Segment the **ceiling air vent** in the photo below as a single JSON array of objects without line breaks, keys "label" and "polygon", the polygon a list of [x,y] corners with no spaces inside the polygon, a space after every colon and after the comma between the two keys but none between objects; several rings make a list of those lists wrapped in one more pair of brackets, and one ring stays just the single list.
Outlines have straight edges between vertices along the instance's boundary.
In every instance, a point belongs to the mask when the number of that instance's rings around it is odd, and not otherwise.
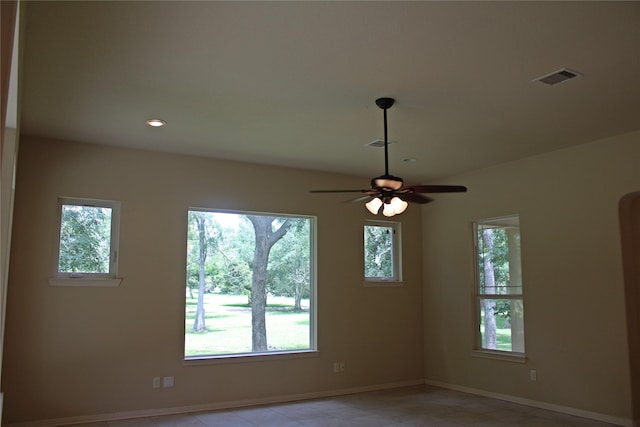
[{"label": "ceiling air vent", "polygon": [[[374,148],[383,148],[385,143],[385,141],[383,140],[377,139],[375,140],[365,144],[365,146],[371,147]],[[390,145],[396,142],[392,141],[388,141],[389,146]]]},{"label": "ceiling air vent", "polygon": [[541,82],[548,85],[555,85],[582,75],[583,74],[564,68],[554,72],[541,77],[537,78],[532,81],[536,82]]}]

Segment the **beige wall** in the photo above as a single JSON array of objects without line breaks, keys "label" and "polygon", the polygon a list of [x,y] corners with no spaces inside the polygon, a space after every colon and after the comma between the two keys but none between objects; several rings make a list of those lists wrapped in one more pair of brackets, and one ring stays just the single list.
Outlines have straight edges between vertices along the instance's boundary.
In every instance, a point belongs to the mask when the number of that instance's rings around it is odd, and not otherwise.
[{"label": "beige wall", "polygon": [[[625,316],[625,302],[618,209],[619,200],[626,194],[640,190],[640,133],[636,132],[455,177],[449,181],[467,185],[469,190],[465,197],[445,196],[423,210],[424,269],[425,377],[429,380],[627,419],[631,418],[629,368]],[[472,312],[474,279],[471,224],[476,219],[507,215],[520,214],[522,249],[522,270],[525,300],[525,328],[527,360],[525,364],[480,358],[470,355],[474,342]],[[537,382],[529,381],[530,369],[537,370]]]},{"label": "beige wall", "polygon": [[[9,287],[3,385],[5,396],[5,423],[211,404],[398,383],[423,379],[422,322],[421,218],[419,209],[411,208],[403,215],[405,288],[363,288],[362,283],[362,222],[370,216],[362,205],[341,203],[342,195],[309,195],[308,189],[357,187],[367,183],[366,179],[313,172],[49,140],[23,139],[20,144]],[[318,217],[318,357],[184,367],[182,360],[185,261],[186,213],[189,206],[314,215]],[[111,199],[122,201],[119,274],[124,279],[118,288],[49,287],[48,282],[55,239],[56,198],[60,196]],[[152,376],[176,376],[174,389],[152,389]],[[332,372],[333,361],[345,361],[346,373],[337,375]]]}]

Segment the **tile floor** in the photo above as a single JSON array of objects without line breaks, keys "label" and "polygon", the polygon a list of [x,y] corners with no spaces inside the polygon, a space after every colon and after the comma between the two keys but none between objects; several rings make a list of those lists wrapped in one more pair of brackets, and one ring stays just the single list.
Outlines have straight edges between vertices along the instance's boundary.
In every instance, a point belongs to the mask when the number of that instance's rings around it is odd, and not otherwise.
[{"label": "tile floor", "polygon": [[435,426],[439,427],[456,426],[491,427],[602,427],[614,425],[596,421],[512,403],[429,386],[416,386],[381,391],[231,410],[224,410],[83,424],[74,426],[95,427],[254,427],[258,426],[275,427],[384,427]]}]

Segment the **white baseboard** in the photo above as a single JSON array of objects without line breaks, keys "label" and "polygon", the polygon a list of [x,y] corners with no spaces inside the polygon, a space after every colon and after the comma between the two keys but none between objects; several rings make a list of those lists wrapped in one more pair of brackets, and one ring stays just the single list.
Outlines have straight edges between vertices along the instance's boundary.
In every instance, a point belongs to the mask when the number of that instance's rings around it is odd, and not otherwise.
[{"label": "white baseboard", "polygon": [[473,388],[426,379],[425,384],[443,388],[462,392],[520,404],[575,416],[581,417],[626,427],[634,427],[634,421],[630,419],[615,417],[604,414],[558,405],[518,397],[514,396],[501,394]]},{"label": "white baseboard", "polygon": [[53,427],[63,425],[81,424],[85,423],[111,421],[125,419],[170,415],[216,410],[228,409],[305,400],[366,392],[420,385],[425,383],[423,379],[417,379],[398,382],[356,387],[350,388],[315,392],[285,395],[252,399],[193,405],[169,408],[122,412],[96,415],[63,418],[6,424],[6,427]]}]

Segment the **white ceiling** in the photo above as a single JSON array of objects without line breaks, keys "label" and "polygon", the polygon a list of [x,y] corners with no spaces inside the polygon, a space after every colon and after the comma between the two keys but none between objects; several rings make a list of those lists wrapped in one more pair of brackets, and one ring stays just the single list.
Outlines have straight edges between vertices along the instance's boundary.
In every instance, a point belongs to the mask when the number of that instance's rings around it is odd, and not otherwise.
[{"label": "white ceiling", "polygon": [[[375,106],[376,97],[395,97],[396,105],[388,111],[390,148],[390,172],[410,183],[426,183],[467,171],[640,129],[640,2],[215,2],[98,2],[26,2],[20,119],[22,134],[353,174],[369,177],[384,173],[383,150],[364,146],[370,141],[383,138],[382,111]],[[585,74],[581,77],[551,87],[531,80],[565,67]],[[169,122],[164,128],[148,128],[145,119],[159,117]],[[402,158],[416,158],[416,163],[403,162]]]}]

